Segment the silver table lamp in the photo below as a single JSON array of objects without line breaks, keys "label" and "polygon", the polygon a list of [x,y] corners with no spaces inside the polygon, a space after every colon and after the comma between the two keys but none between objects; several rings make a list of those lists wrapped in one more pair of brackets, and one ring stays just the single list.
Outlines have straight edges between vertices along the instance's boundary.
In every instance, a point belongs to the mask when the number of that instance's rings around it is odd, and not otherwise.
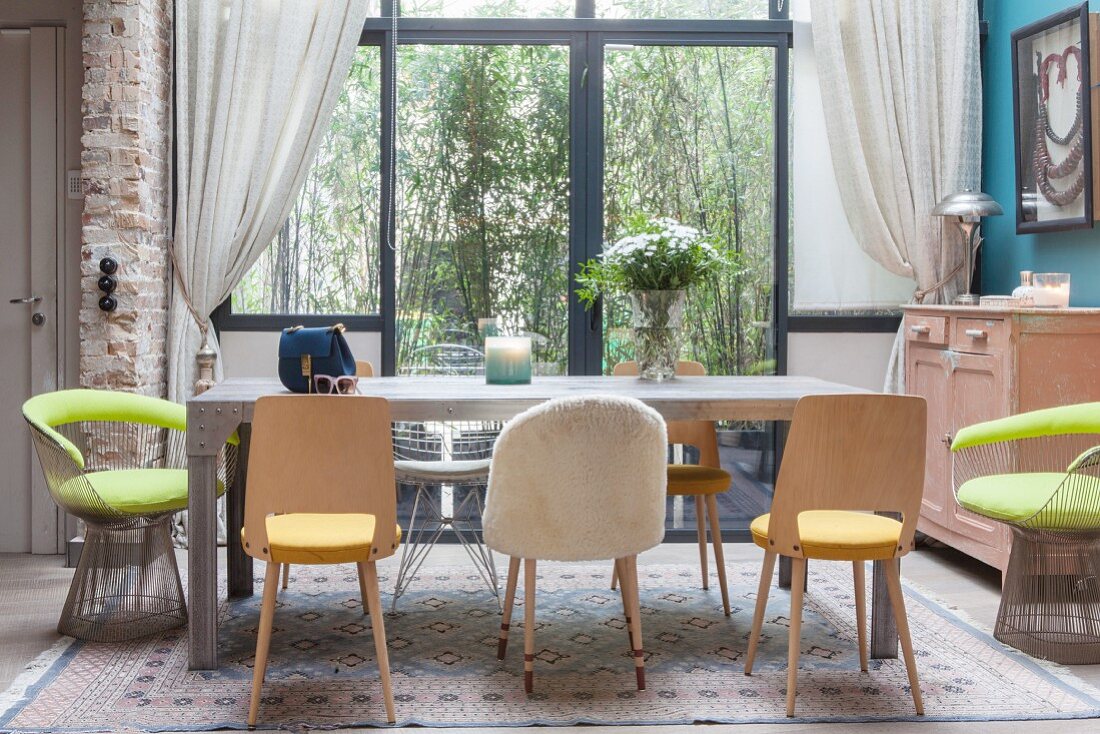
[{"label": "silver table lamp", "polygon": [[965,292],[956,296],[953,303],[959,305],[979,305],[979,296],[970,292],[970,285],[973,274],[976,255],[982,241],[979,226],[981,216],[1003,215],[1003,209],[992,197],[984,193],[965,189],[946,196],[932,210],[933,215],[947,217],[957,217],[957,223],[964,235],[965,258],[963,267],[965,268]]}]

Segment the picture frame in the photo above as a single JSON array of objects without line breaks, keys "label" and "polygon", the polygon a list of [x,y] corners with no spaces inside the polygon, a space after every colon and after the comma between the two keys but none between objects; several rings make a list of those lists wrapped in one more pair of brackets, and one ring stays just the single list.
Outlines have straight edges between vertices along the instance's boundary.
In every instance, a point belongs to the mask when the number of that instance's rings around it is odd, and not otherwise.
[{"label": "picture frame", "polygon": [[1019,234],[1089,228],[1093,225],[1093,166],[1090,37],[1090,20],[1087,1],[1015,30],[1011,35],[1016,187],[1016,230]]}]

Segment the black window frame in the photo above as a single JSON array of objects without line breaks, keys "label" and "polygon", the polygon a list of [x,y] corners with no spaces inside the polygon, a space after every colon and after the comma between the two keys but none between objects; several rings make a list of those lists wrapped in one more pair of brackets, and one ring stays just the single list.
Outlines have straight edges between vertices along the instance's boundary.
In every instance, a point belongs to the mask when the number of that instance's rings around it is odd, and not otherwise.
[{"label": "black window frame", "polygon": [[598,308],[588,312],[575,296],[575,265],[597,255],[602,247],[603,217],[603,101],[604,44],[769,47],[775,49],[773,223],[773,343],[777,374],[786,374],[789,297],[790,205],[790,52],[794,27],[788,16],[788,0],[769,0],[769,19],[595,19],[595,0],[576,0],[573,18],[447,18],[393,17],[399,0],[382,0],[381,15],[365,19],[359,44],[381,47],[381,118],[380,313],[373,314],[234,314],[230,296],[211,316],[216,331],[276,332],[294,325],[321,326],[339,322],[354,331],[381,333],[382,376],[396,373],[396,292],[392,194],[393,163],[387,156],[395,126],[393,85],[395,28],[397,44],[516,44],[561,45],[569,48],[570,98],[570,259],[571,263],[568,351],[568,374],[599,374],[602,370],[602,319]]}]

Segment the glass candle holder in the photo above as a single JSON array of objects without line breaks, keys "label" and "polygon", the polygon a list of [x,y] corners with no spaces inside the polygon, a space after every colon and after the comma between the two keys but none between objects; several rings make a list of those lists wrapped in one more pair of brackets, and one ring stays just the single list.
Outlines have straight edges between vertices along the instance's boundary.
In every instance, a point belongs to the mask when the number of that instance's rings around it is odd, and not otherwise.
[{"label": "glass candle holder", "polygon": [[1063,308],[1068,307],[1070,298],[1070,273],[1034,273],[1033,278],[1033,298],[1035,307],[1046,307]]},{"label": "glass candle holder", "polygon": [[526,384],[531,383],[532,367],[532,343],[530,337],[510,337],[490,336],[485,339],[485,369],[486,383],[503,385]]}]

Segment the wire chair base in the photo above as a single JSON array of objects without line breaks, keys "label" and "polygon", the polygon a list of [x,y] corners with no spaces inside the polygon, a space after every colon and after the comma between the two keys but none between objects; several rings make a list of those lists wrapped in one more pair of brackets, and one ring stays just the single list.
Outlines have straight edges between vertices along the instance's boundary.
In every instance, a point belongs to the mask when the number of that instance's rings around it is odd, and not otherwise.
[{"label": "wire chair base", "polygon": [[87,523],[83,550],[57,628],[60,633],[84,640],[98,642],[118,642],[138,638],[183,626],[187,623],[187,612],[184,594],[171,539],[171,514],[155,518],[139,518],[109,525]]},{"label": "wire chair base", "polygon": [[1013,543],[994,634],[997,639],[1034,657],[1064,664],[1100,664],[1100,532],[1076,533],[1035,530],[1013,526]]},{"label": "wire chair base", "polygon": [[[450,513],[445,513],[428,488],[441,487],[437,484],[417,484],[407,537],[403,541],[390,613],[396,613],[398,601],[411,584],[424,561],[447,529],[451,529],[468,554],[471,560],[500,607],[501,602],[498,577],[492,552],[483,542],[481,531],[474,527],[480,523],[483,511],[484,483],[466,487],[466,495]],[[453,491],[450,486],[442,485],[441,493]]]}]

